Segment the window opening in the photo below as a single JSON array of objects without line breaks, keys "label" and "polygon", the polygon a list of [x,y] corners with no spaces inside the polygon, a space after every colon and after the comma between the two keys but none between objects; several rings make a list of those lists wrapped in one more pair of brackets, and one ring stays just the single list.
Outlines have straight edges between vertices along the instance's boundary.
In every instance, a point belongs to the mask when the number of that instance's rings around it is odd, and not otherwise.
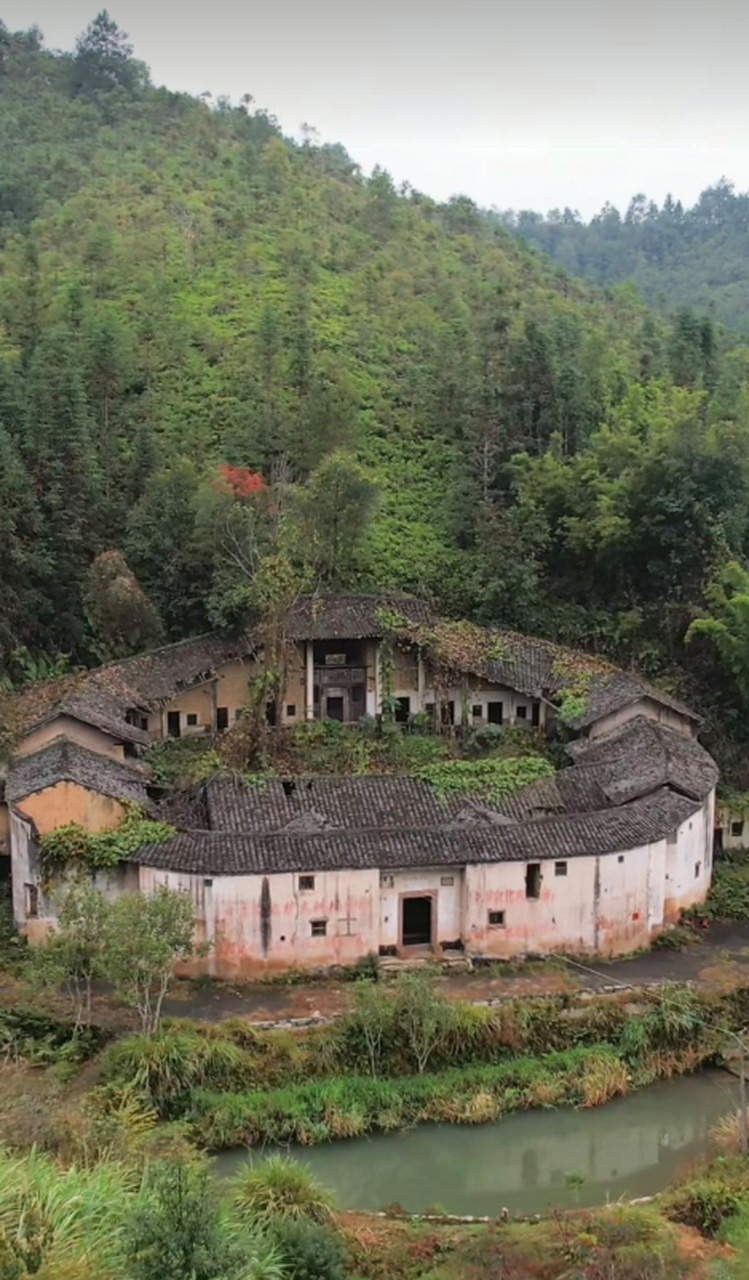
[{"label": "window opening", "polygon": [[197,726],[198,720],[197,713],[187,713],[187,726]]},{"label": "window opening", "polygon": [[488,913],[488,923],[490,927],[505,927],[505,910],[490,910]]},{"label": "window opening", "polygon": [[311,923],[311,936],[316,937],[324,937],[327,933],[327,920],[313,920]]},{"label": "window opening", "polygon": [[472,714],[474,718],[481,718],[483,713],[482,705],[478,704],[472,706]]},{"label": "window opening", "polygon": [[516,718],[518,719],[527,720],[527,706],[523,705],[519,705],[516,710]]},{"label": "window opening", "polygon": [[555,864],[555,876],[566,877],[567,875],[567,861],[557,861]]},{"label": "window opening", "polygon": [[540,863],[529,863],[526,868],[525,882],[526,892],[526,898],[531,899],[537,899],[540,897],[541,877],[541,868]]},{"label": "window opening", "polygon": [[25,885],[26,913],[27,918],[34,918],[38,917],[38,905],[39,893],[37,885],[28,883]]},{"label": "window opening", "polygon": [[299,875],[298,885],[299,891],[310,891],[315,889],[315,879],[314,875]]},{"label": "window opening", "polygon": [[739,837],[743,836],[744,830],[744,820],[734,821],[731,824],[731,835],[734,837]]},{"label": "window opening", "polygon": [[454,885],[454,876],[442,876],[440,882],[441,887],[450,887]]},{"label": "window opening", "polygon": [[701,871],[701,865],[702,865],[700,861],[695,863],[695,879],[699,878]]}]

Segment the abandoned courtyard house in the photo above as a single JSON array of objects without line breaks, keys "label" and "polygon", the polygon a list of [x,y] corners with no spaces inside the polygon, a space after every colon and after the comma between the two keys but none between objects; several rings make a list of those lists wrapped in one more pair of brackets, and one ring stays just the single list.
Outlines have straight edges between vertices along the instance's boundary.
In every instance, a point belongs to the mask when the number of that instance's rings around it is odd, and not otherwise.
[{"label": "abandoned courtyard house", "polygon": [[[228,979],[295,967],[349,964],[366,955],[455,954],[490,957],[563,951],[613,955],[645,945],[687,907],[704,899],[710,886],[717,767],[697,740],[698,718],[684,705],[640,678],[538,639],[439,622],[415,597],[381,594],[301,598],[288,621],[288,673],[280,707],[267,708],[286,726],[324,718],[351,724],[376,714],[386,698],[398,720],[430,719],[460,728],[524,724],[550,732],[565,694],[576,694],[568,765],[500,800],[483,793],[441,796],[423,779],[403,775],[265,778],[218,774],[184,796],[178,830],[171,838],[135,849],[126,863],[96,875],[107,895],[164,884],[189,891],[196,907],[199,940],[211,944],[194,969]],[[241,716],[258,653],[250,632],[233,637],[211,634],[173,644],[49,686],[37,686],[19,698],[16,741],[0,812],[0,841],[7,841],[15,918],[32,942],[53,927],[60,886],[44,884],[39,843],[49,832],[73,822],[97,832],[118,826],[132,803],[157,816],[163,801],[140,757],[148,744],[165,737],[224,732]],[[435,657],[434,634],[441,635],[447,658]],[[578,674],[590,664],[583,698]]]}]

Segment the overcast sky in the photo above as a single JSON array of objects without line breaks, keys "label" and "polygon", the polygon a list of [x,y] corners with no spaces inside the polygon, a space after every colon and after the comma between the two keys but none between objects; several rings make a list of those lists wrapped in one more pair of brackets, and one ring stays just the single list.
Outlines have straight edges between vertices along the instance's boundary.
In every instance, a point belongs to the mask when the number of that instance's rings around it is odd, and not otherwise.
[{"label": "overcast sky", "polygon": [[[129,33],[137,55],[150,66],[153,80],[174,89],[240,98],[245,92],[278,117],[286,133],[297,134],[301,121],[315,125],[324,141],[340,141],[368,173],[377,162],[419,189],[441,199],[462,191],[484,206],[546,209],[568,205],[590,216],[608,199],[622,207],[639,190],[660,201],[668,191],[691,203],[703,187],[725,174],[742,190],[749,188],[749,0],[433,0],[110,0],[110,13]],[[99,7],[96,0],[0,0],[0,15],[12,29],[39,24],[50,47],[69,48]]]}]

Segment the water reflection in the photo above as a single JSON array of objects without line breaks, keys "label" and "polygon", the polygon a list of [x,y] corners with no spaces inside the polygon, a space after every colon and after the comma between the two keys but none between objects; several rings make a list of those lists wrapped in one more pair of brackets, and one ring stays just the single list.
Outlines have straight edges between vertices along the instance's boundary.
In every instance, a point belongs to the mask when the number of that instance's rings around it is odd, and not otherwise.
[{"label": "water reflection", "polygon": [[[396,1202],[414,1213],[436,1204],[453,1213],[492,1215],[506,1207],[512,1212],[541,1212],[550,1205],[594,1204],[624,1196],[628,1198],[652,1194],[661,1189],[679,1169],[705,1149],[708,1131],[719,1117],[735,1105],[735,1081],[725,1073],[715,1071],[660,1084],[591,1111],[540,1111],[513,1115],[496,1124],[481,1126],[423,1125],[406,1133],[336,1142],[317,1147],[292,1149],[336,1195],[339,1206],[378,1209]],[[245,1152],[230,1152],[217,1158],[221,1173],[231,1173],[247,1158]],[[579,1175],[586,1181],[579,1187],[568,1185],[569,1174]]]}]

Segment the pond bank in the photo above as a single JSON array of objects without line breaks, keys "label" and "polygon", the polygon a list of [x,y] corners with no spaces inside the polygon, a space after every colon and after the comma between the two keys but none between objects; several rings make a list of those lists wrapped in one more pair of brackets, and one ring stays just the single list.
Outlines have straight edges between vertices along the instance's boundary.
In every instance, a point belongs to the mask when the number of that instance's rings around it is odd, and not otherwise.
[{"label": "pond bank", "polygon": [[[592,1110],[561,1109],[516,1113],[497,1122],[475,1126],[423,1124],[408,1131],[310,1147],[283,1148],[308,1165],[323,1184],[332,1189],[342,1209],[381,1210],[396,1204],[409,1213],[438,1212],[469,1216],[527,1215],[547,1212],[551,1206],[572,1208],[652,1195],[662,1190],[686,1165],[707,1150],[709,1131],[718,1119],[735,1106],[736,1084],[725,1071],[707,1070],[694,1075],[656,1084]],[[217,1170],[230,1176],[249,1158],[245,1150],[221,1153],[215,1160]]]}]

